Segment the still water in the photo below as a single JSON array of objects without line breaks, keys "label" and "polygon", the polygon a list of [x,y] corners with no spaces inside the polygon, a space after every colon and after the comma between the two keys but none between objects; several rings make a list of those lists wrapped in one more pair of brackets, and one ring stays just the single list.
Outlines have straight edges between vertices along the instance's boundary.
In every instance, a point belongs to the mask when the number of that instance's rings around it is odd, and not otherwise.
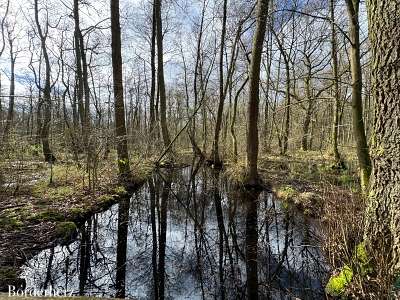
[{"label": "still water", "polygon": [[[22,275],[26,280],[27,286],[39,289],[61,289],[71,291],[77,295],[86,295],[141,299],[169,299],[245,299],[246,285],[246,252],[256,249],[257,258],[259,293],[260,299],[324,299],[323,283],[328,273],[319,248],[318,224],[295,210],[286,208],[267,191],[252,196],[237,189],[214,171],[198,165],[172,171],[163,171],[156,174],[138,191],[129,199],[124,200],[104,212],[94,215],[81,226],[75,239],[66,245],[59,245],[41,252],[25,264]],[[259,247],[247,247],[251,243]],[[253,203],[253,211],[248,203]]]}]

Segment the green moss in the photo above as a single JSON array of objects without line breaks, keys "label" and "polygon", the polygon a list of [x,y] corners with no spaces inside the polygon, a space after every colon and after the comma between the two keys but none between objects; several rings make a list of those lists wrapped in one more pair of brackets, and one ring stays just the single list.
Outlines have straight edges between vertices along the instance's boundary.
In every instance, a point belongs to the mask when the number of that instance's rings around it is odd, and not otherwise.
[{"label": "green moss", "polygon": [[61,200],[69,197],[73,195],[74,193],[74,189],[70,186],[61,186],[55,187],[47,186],[49,185],[45,182],[41,182],[36,185],[35,186],[33,190],[33,195],[37,197],[44,197],[50,200],[51,201],[57,200]]},{"label": "green moss", "polygon": [[114,192],[118,195],[126,195],[128,193],[124,187],[122,186],[117,186],[114,190]]},{"label": "green moss", "polygon": [[340,185],[344,186],[348,186],[354,183],[354,177],[350,175],[346,174],[341,174],[343,175],[339,176],[338,180]]},{"label": "green moss", "polygon": [[328,295],[335,297],[339,297],[344,295],[345,293],[346,288],[351,281],[353,277],[353,272],[351,268],[347,266],[344,266],[344,267],[340,272],[339,274],[335,276],[331,276],[326,286],[325,290]]},{"label": "green moss", "polygon": [[102,203],[106,203],[111,202],[114,198],[113,196],[108,194],[103,194],[105,195],[102,195],[98,197],[98,201]]},{"label": "green moss", "polygon": [[56,225],[56,231],[57,235],[65,239],[69,238],[76,230],[77,228],[76,224],[73,222],[61,222]]},{"label": "green moss", "polygon": [[281,199],[286,201],[290,201],[294,199],[294,197],[298,195],[298,194],[297,190],[293,187],[289,185],[285,185],[287,186],[281,186],[276,192],[277,197]]},{"label": "green moss", "polygon": [[357,245],[354,259],[357,267],[358,268],[361,275],[364,276],[370,274],[373,270],[372,266],[371,266],[369,257],[366,248],[365,242],[363,242]]},{"label": "green moss", "polygon": [[77,219],[75,218],[79,218],[83,216],[85,212],[84,208],[78,207],[74,207],[69,210],[69,214],[70,213],[72,218]]},{"label": "green moss", "polygon": [[62,221],[65,219],[64,215],[60,212],[53,210],[49,209],[49,210],[39,212],[32,215],[27,218],[28,220],[35,221]]},{"label": "green moss", "polygon": [[0,227],[3,227],[13,229],[17,229],[23,225],[23,222],[16,216],[5,216],[0,218]]}]

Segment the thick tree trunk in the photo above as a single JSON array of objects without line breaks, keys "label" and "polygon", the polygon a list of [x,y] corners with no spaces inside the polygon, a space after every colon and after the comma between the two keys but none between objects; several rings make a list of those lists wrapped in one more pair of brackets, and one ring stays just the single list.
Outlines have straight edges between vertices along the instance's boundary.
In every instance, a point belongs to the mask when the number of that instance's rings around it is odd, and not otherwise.
[{"label": "thick tree trunk", "polygon": [[257,21],[256,30],[254,34],[252,54],[249,76],[250,80],[249,85],[248,118],[247,152],[248,184],[256,184],[258,180],[257,166],[259,142],[258,131],[259,105],[260,67],[264,40],[266,29],[266,22],[268,10],[268,0],[258,0],[257,7]]},{"label": "thick tree trunk", "polygon": [[129,161],[127,141],[127,136],[125,122],[125,113],[123,93],[122,61],[121,48],[121,34],[120,23],[119,0],[111,0],[111,15],[112,55],[113,76],[114,94],[114,102],[116,134],[117,142],[118,166],[120,175],[125,176],[129,173],[130,169],[129,165]]},{"label": "thick tree trunk", "polygon": [[368,188],[368,184],[371,171],[371,163],[367,141],[364,128],[362,100],[362,76],[360,52],[360,39],[359,32],[360,34],[359,13],[359,0],[346,0],[347,7],[349,18],[349,32],[351,43],[350,58],[352,81],[352,111],[353,133],[356,140],[357,155],[359,164],[360,172],[361,189],[365,192]]},{"label": "thick tree trunk", "polygon": [[398,79],[400,75],[400,56],[400,32],[398,28],[398,21],[400,17],[400,1],[390,1],[368,0],[369,31],[372,50],[372,94],[376,104],[375,127],[375,134],[373,144],[373,167],[366,218],[365,237],[371,247],[375,249],[379,248],[379,255],[388,254],[389,258],[388,265],[391,275],[400,274],[400,159],[400,83]]}]

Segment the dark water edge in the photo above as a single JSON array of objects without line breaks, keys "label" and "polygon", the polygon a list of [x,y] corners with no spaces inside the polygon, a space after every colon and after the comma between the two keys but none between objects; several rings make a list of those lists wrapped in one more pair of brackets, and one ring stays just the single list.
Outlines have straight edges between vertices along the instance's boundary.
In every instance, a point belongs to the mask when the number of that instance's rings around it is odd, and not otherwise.
[{"label": "dark water edge", "polygon": [[[269,193],[265,191],[254,197],[235,188],[217,173],[207,168],[192,167],[162,172],[153,176],[146,184],[129,199],[122,201],[104,212],[92,216],[80,228],[77,238],[68,245],[61,245],[42,251],[23,266],[22,277],[26,279],[27,287],[45,290],[50,288],[70,291],[76,295],[115,296],[137,299],[153,299],[165,294],[165,299],[244,299],[246,291],[246,266],[245,255],[257,256],[259,294],[261,299],[324,299],[323,283],[326,279],[328,271],[319,247],[318,226],[317,222],[306,217],[299,212],[286,208]],[[256,253],[249,245],[256,242],[259,247]]]}]

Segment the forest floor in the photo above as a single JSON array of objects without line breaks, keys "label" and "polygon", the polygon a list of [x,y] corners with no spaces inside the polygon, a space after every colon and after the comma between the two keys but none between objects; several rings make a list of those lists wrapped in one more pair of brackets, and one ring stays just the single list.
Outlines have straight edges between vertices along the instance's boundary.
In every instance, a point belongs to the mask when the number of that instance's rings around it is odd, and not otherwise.
[{"label": "forest floor", "polygon": [[[359,184],[355,163],[355,158],[349,154],[345,159],[347,168],[340,170],[334,168],[334,162],[331,156],[315,151],[309,151],[307,152],[299,151],[286,156],[270,154],[259,157],[258,167],[260,176],[264,183],[271,188],[277,197],[287,205],[294,205],[308,216],[321,216],[325,206],[326,199],[336,198],[340,198],[344,201],[353,194],[357,193]],[[245,175],[245,161],[234,162],[226,162],[225,173],[227,177],[232,181],[240,185]]]}]

